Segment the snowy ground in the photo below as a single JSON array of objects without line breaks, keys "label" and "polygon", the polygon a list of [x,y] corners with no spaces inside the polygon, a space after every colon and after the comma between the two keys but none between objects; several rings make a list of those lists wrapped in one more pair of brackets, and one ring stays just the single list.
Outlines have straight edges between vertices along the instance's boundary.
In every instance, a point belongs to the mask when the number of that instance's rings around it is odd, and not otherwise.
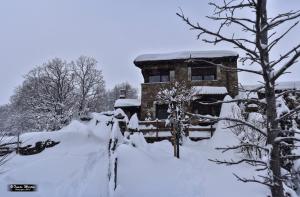
[{"label": "snowy ground", "polygon": [[[227,167],[212,163],[207,159],[237,158],[231,153],[223,154],[213,148],[236,142],[235,136],[230,132],[219,127],[212,139],[199,142],[187,142],[181,149],[181,159],[177,159],[172,156],[173,149],[168,140],[152,144],[148,144],[137,135],[131,140],[136,146],[128,144],[122,144],[117,148],[118,162],[118,186],[114,196],[123,197],[165,197],[169,196],[176,197],[254,197],[265,197],[267,193],[267,188],[254,184],[237,182],[232,172],[242,176],[254,176],[254,171],[246,165]],[[106,124],[108,117],[96,114],[94,119],[88,123],[81,123],[74,120],[68,127],[56,132],[27,133],[20,137],[28,145],[40,140],[52,139],[61,143],[36,155],[30,156],[22,156],[14,155],[4,167],[5,173],[0,174],[0,197],[16,196],[71,197],[78,196],[87,197],[100,196],[104,197],[108,196],[108,158],[107,150],[110,128]],[[12,193],[7,191],[7,185],[15,183],[38,184],[38,191],[31,193]],[[96,119],[101,122],[96,125]]]}]

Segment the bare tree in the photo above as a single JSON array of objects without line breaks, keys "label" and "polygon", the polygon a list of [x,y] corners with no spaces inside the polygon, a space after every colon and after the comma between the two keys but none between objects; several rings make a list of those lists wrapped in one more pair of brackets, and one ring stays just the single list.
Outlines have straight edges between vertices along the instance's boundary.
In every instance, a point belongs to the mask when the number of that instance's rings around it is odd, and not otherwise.
[{"label": "bare tree", "polygon": [[[300,140],[294,137],[279,137],[283,132],[279,126],[279,122],[284,119],[290,117],[300,110],[300,107],[278,117],[276,110],[276,101],[275,88],[277,79],[287,72],[290,67],[294,65],[299,58],[300,54],[300,44],[297,44],[278,57],[271,59],[271,55],[275,47],[280,47],[281,42],[289,32],[299,24],[300,11],[290,11],[285,13],[281,13],[273,17],[268,17],[267,12],[267,0],[225,0],[220,4],[214,3],[210,3],[214,10],[214,15],[207,18],[220,23],[218,30],[214,31],[203,26],[198,23],[193,23],[181,12],[176,14],[182,19],[194,30],[199,31],[198,38],[202,38],[204,42],[213,44],[224,43],[230,44],[246,53],[240,60],[245,64],[253,65],[259,65],[261,70],[238,68],[234,71],[242,71],[255,74],[261,76],[263,80],[261,86],[251,91],[256,91],[263,88],[265,93],[266,115],[266,131],[260,129],[250,123],[236,119],[229,120],[237,123],[246,125],[253,128],[266,137],[266,145],[260,149],[267,149],[269,153],[269,161],[245,160],[235,162],[223,161],[216,161],[219,163],[224,163],[228,165],[243,163],[248,163],[262,166],[270,171],[268,178],[263,176],[263,180],[238,178],[240,180],[244,182],[257,182],[269,186],[273,197],[281,197],[285,196],[283,186],[284,177],[281,173],[281,148],[287,145],[289,141],[295,141]],[[232,28],[236,31],[238,28],[244,32],[245,36],[239,37],[234,33],[229,36],[224,33],[225,28]],[[285,24],[291,25],[283,33],[279,33],[278,28]],[[250,14],[250,17],[244,17],[238,13],[242,11]],[[233,68],[222,67],[231,71]],[[252,18],[251,13],[254,13]]]},{"label": "bare tree", "polygon": [[[73,65],[73,70],[75,77],[75,82],[77,86],[77,91],[76,93],[78,97],[77,101],[79,106],[78,105],[79,114],[84,114],[88,111],[95,110],[96,106],[103,104],[104,95],[105,91],[105,84],[101,70],[96,69],[97,61],[93,58],[84,56],[80,56],[76,61],[72,63]],[[95,109],[87,109],[90,107]]]}]

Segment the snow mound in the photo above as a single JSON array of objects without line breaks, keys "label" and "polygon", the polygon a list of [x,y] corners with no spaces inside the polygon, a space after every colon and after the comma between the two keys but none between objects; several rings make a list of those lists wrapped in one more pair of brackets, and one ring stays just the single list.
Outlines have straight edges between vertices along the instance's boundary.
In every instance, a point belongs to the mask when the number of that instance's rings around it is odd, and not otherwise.
[{"label": "snow mound", "polygon": [[[145,150],[144,143],[141,137],[135,133],[133,140],[138,145],[134,147],[123,143],[118,149],[118,188],[115,196],[146,197],[151,197],[155,196],[160,197],[170,196],[177,197],[213,197],[217,196],[246,197],[264,197],[268,192],[268,188],[254,184],[247,184],[240,182],[231,173],[235,173],[243,177],[251,177],[256,174],[255,169],[243,164],[235,166],[222,166],[208,160],[209,159],[239,159],[239,155],[229,152],[224,154],[220,151],[214,149],[217,147],[223,147],[227,145],[233,145],[239,142],[237,138],[229,129],[224,129],[222,122],[218,127],[212,139],[197,142],[187,141],[180,149],[180,159],[176,159],[173,155],[173,145],[168,141],[164,141],[148,144]],[[233,108],[239,113],[237,105],[232,103],[222,104],[221,116],[226,117],[230,116]],[[226,96],[224,100],[230,100],[231,96]]]},{"label": "snow mound", "polygon": [[147,147],[147,143],[145,139],[143,134],[141,133],[134,133],[134,134],[130,136],[130,140],[132,144],[136,147],[144,149],[148,148]]},{"label": "snow mound", "polygon": [[133,115],[132,116],[129,121],[128,126],[129,129],[136,130],[139,128],[139,121],[136,113]]},{"label": "snow mound", "polygon": [[[0,196],[7,197],[16,196],[45,197],[52,196],[50,197],[72,196],[76,197],[87,196],[91,197],[95,196],[107,196],[107,149],[110,127],[107,126],[107,122],[110,118],[106,116],[94,114],[94,118],[89,123],[83,123],[78,121],[74,121],[66,127],[58,131],[52,132],[35,132],[22,134],[20,138],[24,145],[33,145],[38,141],[50,139],[56,141],[60,141],[60,143],[52,148],[48,148],[38,154],[28,156],[12,155],[11,159],[3,166],[5,172],[0,175]],[[6,191],[8,184],[37,184],[37,192],[24,193],[15,193]]]}]

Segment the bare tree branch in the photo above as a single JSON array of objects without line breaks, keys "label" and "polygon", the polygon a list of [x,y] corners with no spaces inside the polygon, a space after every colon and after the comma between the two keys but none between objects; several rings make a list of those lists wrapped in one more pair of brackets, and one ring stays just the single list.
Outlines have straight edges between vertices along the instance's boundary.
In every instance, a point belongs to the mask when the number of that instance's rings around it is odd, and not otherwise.
[{"label": "bare tree branch", "polygon": [[256,177],[254,177],[251,179],[246,178],[242,178],[237,175],[233,173],[234,176],[240,181],[245,182],[243,183],[247,183],[249,182],[262,184],[268,186],[268,187],[272,187],[272,184],[269,183],[269,181],[261,181],[254,178]]},{"label": "bare tree branch", "polygon": [[253,148],[251,147],[263,150],[267,152],[269,152],[269,149],[266,148],[258,145],[252,144],[246,143],[248,144],[242,144],[235,146],[222,147],[219,147],[215,148],[218,150],[222,150],[223,153],[228,151],[230,150],[234,150],[246,147],[247,148]]},{"label": "bare tree branch", "polygon": [[266,136],[266,133],[260,129],[258,128],[254,125],[248,122],[238,119],[226,117],[211,117],[203,115],[197,114],[195,114],[187,112],[188,115],[193,116],[197,118],[212,120],[218,122],[224,120],[234,122],[240,123],[244,124],[244,125],[249,127],[258,132],[264,136]]},{"label": "bare tree branch", "polygon": [[[284,64],[274,75],[271,80],[274,81],[275,81],[289,68],[295,63],[300,56],[300,52],[299,47],[300,49],[300,44],[298,44],[295,48],[288,52],[283,56],[281,57],[287,57],[293,52],[295,52],[295,54],[291,57],[289,61]],[[275,65],[274,63],[271,65]],[[281,60],[283,59],[281,58],[280,58]]]},{"label": "bare tree branch", "polygon": [[242,159],[237,161],[231,160],[230,161],[224,160],[210,159],[208,160],[216,163],[219,164],[231,165],[235,165],[243,163],[245,163],[255,166],[266,166],[269,165],[265,162],[259,160],[249,159]]}]

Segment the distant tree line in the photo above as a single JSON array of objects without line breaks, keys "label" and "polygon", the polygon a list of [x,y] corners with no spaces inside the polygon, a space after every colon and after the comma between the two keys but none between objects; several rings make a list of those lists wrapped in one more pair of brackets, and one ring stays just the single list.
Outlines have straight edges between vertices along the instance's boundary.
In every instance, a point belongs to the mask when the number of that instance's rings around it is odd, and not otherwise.
[{"label": "distant tree line", "polygon": [[11,133],[26,132],[26,131],[57,130],[68,124],[72,119],[86,116],[91,112],[100,112],[109,110],[113,110],[115,100],[119,98],[121,89],[126,89],[126,96],[129,98],[137,98],[137,89],[132,87],[128,82],[115,85],[112,89],[106,91],[103,75],[101,70],[97,68],[97,62],[93,57],[81,56],[74,61],[68,62],[59,58],[55,58],[41,65],[36,67],[24,76],[24,80],[22,84],[16,88],[14,93],[11,97],[9,104],[0,106],[0,130]]}]

